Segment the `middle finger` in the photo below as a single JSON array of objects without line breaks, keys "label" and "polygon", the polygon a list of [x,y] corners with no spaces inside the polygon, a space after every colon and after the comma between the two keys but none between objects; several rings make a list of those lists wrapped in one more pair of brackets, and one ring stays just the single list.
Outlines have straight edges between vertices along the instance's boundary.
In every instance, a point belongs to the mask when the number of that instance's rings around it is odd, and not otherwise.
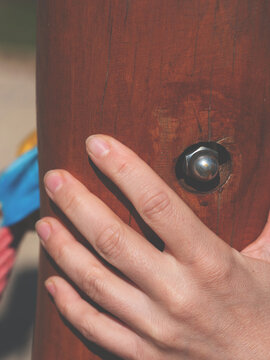
[{"label": "middle finger", "polygon": [[60,208],[67,216],[81,233],[104,259],[117,268],[138,286],[148,293],[152,293],[160,282],[161,276],[169,275],[166,257],[162,256],[162,253],[149,243],[139,234],[129,226],[122,222],[122,220],[98,198],[88,191],[82,184],[66,171],[60,170],[49,172],[45,177],[45,184],[47,192],[50,197]]}]

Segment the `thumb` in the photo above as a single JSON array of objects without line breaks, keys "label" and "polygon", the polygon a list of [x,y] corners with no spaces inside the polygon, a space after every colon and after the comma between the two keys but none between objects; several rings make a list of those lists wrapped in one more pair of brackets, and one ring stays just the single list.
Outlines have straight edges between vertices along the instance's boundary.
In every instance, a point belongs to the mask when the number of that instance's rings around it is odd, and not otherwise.
[{"label": "thumb", "polygon": [[256,240],[241,251],[241,253],[250,257],[266,261],[270,263],[270,212],[269,212],[267,221],[265,226],[262,232]]}]

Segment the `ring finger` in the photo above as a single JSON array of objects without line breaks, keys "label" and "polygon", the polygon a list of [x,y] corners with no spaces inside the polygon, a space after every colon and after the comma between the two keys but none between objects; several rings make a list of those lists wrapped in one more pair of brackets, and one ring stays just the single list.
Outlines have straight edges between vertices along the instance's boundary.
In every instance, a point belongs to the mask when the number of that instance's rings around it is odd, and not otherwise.
[{"label": "ring finger", "polygon": [[150,299],[136,287],[124,279],[118,276],[108,268],[96,257],[82,245],[76,241],[74,237],[56,220],[52,218],[45,218],[36,224],[37,231],[42,240],[42,244],[55,261],[74,283],[78,285],[81,290],[95,302],[125,323],[143,332],[147,325],[143,320],[149,318],[148,310],[150,308]]}]

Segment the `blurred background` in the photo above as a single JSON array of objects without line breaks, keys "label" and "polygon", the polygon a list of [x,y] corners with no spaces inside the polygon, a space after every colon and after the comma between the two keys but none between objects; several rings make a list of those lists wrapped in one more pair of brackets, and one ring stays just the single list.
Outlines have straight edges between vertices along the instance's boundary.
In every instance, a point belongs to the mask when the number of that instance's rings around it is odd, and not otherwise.
[{"label": "blurred background", "polygon": [[[0,0],[0,171],[16,159],[16,152],[21,143],[35,128],[35,59],[36,25],[36,0]],[[31,360],[32,337],[35,308],[37,270],[39,247],[38,239],[34,231],[29,231],[25,224],[21,224],[18,236],[19,241],[16,262],[9,281],[8,287],[0,301],[0,360]]]}]

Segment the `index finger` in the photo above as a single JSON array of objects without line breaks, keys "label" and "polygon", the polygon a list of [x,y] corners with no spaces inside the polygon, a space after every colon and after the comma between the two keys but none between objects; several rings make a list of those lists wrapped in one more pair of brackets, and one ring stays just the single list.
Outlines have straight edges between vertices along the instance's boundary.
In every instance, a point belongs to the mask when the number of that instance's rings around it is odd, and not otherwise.
[{"label": "index finger", "polygon": [[194,258],[199,251],[200,255],[203,246],[209,253],[209,245],[216,247],[225,246],[216,235],[205,226],[192,211],[164,181],[141,159],[132,151],[116,140],[108,136],[102,135],[95,135],[89,137],[86,142],[87,150],[91,158],[101,171],[112,180],[131,201],[141,216],[156,233],[165,243],[165,250],[178,258],[184,259],[187,261]]}]

